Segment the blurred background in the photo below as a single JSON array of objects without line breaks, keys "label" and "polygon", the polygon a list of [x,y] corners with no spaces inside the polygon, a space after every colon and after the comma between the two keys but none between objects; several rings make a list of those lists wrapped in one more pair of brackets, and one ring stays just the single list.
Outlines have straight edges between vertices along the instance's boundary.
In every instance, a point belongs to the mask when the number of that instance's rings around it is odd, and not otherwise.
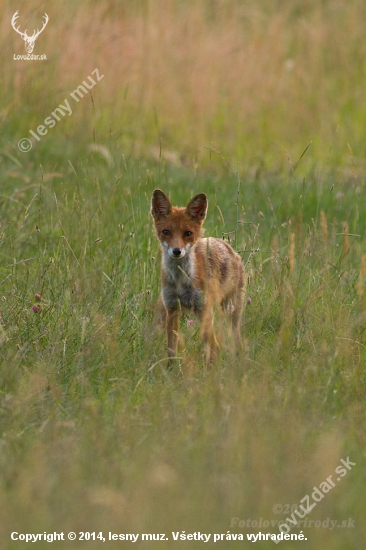
[{"label": "blurred background", "polygon": [[[89,96],[76,105],[72,117],[67,116],[50,131],[46,141],[83,146],[94,139],[99,143],[116,147],[125,154],[158,156],[161,145],[172,162],[205,163],[209,158],[208,148],[214,149],[231,162],[240,162],[243,168],[260,168],[277,171],[288,165],[287,155],[295,162],[311,141],[311,149],[303,160],[313,166],[319,163],[354,168],[365,159],[366,105],[364,99],[366,80],[366,42],[364,38],[366,6],[362,0],[353,0],[346,3],[341,0],[188,0],[108,0],[101,2],[91,0],[39,2],[1,0],[1,117],[3,138],[12,144],[35,128],[97,67],[104,78],[93,90],[94,108]],[[19,10],[18,26],[31,32],[40,28],[44,11],[49,15],[49,24],[36,41],[34,54],[47,54],[47,61],[14,61],[13,54],[25,54],[24,41],[11,27],[10,21],[15,10]],[[40,142],[39,150],[47,146]]]}]

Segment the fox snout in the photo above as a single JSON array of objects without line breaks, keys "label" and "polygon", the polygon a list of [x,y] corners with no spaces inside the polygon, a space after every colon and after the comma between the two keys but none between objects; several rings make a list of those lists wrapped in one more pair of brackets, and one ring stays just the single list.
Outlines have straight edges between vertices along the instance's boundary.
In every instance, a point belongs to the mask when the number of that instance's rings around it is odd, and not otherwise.
[{"label": "fox snout", "polygon": [[[173,258],[174,257],[178,258],[182,256],[182,252],[186,253],[184,252],[186,251],[179,249],[181,248],[173,248],[172,251]],[[183,255],[184,257],[184,254]]]},{"label": "fox snout", "polygon": [[186,255],[191,247],[190,243],[187,243],[185,247],[170,246],[168,242],[162,242],[163,247],[171,258],[176,259],[180,259],[186,256]]}]

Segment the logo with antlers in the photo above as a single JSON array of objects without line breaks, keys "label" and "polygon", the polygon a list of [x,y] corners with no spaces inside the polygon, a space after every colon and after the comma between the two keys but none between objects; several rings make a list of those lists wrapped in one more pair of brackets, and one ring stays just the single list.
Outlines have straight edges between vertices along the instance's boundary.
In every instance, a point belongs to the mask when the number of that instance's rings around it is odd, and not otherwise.
[{"label": "logo with antlers", "polygon": [[16,26],[16,21],[19,16],[19,10],[13,15],[11,23],[14,30],[19,33],[22,38],[25,42],[25,47],[28,54],[32,53],[34,48],[35,42],[39,35],[43,31],[47,24],[49,19],[46,13],[44,15],[44,20],[42,28],[39,30],[34,30],[33,35],[28,37],[26,29],[23,33]]}]

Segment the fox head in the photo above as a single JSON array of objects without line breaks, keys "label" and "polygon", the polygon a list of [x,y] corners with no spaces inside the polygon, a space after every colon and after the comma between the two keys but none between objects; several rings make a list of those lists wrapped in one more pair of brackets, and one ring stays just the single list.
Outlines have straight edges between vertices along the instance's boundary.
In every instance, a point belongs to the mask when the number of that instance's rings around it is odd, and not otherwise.
[{"label": "fox head", "polygon": [[201,236],[203,223],[206,216],[208,203],[206,194],[201,193],[192,198],[185,208],[173,207],[169,199],[160,189],[156,189],[153,193],[151,204],[151,213],[154,220],[155,228],[157,236],[163,248],[172,259],[180,259],[184,257]]}]

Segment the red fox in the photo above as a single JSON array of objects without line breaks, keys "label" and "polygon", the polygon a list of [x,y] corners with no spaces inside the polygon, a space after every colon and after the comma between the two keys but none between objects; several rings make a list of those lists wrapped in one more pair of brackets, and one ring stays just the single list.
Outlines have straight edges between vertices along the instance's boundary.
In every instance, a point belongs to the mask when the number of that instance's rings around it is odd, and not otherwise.
[{"label": "red fox", "polygon": [[180,313],[191,311],[195,313],[201,323],[201,331],[206,351],[206,362],[209,366],[217,353],[218,346],[213,327],[214,306],[218,306],[231,313],[235,338],[240,344],[240,327],[246,283],[244,266],[240,257],[229,244],[218,238],[202,238],[202,227],[207,212],[208,202],[206,194],[201,193],[193,197],[185,208],[173,207],[169,199],[159,188],[152,193],[151,212],[154,222],[156,233],[162,248],[162,290],[161,297],[165,312],[168,350],[168,367],[172,366],[173,359],[177,357],[179,323]]}]

